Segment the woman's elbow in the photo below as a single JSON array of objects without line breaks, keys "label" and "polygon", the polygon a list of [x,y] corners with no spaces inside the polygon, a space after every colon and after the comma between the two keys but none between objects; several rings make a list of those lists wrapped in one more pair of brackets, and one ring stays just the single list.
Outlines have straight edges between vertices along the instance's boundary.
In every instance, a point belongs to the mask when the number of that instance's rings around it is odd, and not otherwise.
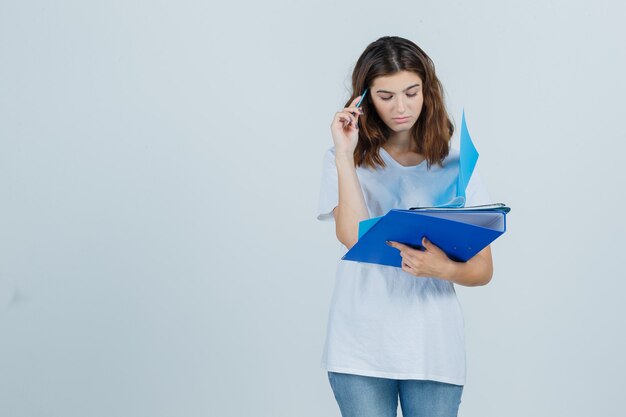
[{"label": "woman's elbow", "polygon": [[491,250],[490,246],[488,246],[482,250],[477,257],[477,261],[475,264],[475,269],[474,271],[477,276],[475,282],[475,286],[483,286],[489,284],[493,276],[493,259],[491,254]]},{"label": "woman's elbow", "polygon": [[479,286],[484,286],[488,284],[491,280],[493,276],[493,265],[488,265],[487,269],[480,279],[477,284]]},{"label": "woman's elbow", "polygon": [[358,239],[353,238],[355,237],[350,237],[346,236],[346,233],[342,233],[337,227],[336,232],[336,236],[340,243],[342,243],[349,251],[356,243]]}]

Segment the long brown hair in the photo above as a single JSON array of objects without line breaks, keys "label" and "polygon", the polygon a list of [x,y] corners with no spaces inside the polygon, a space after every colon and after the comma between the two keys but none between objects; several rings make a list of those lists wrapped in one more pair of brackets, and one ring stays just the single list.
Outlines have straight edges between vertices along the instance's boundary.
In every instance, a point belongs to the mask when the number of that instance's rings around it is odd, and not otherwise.
[{"label": "long brown hair", "polygon": [[[417,146],[417,152],[425,156],[428,169],[434,162],[440,165],[449,152],[450,140],[454,132],[454,127],[446,111],[443,94],[443,88],[435,73],[434,63],[421,48],[411,41],[397,36],[385,36],[369,44],[356,63],[352,76],[352,95],[344,107],[348,107],[353,100],[372,84],[376,77],[391,75],[400,71],[412,71],[419,75],[423,83],[423,105],[419,116],[411,131],[411,135]],[[377,113],[369,91],[362,103],[363,113],[360,117],[359,139],[354,152],[355,166],[367,165],[375,169],[377,165],[386,166],[379,154],[379,150],[389,137],[391,130],[380,118]]]}]

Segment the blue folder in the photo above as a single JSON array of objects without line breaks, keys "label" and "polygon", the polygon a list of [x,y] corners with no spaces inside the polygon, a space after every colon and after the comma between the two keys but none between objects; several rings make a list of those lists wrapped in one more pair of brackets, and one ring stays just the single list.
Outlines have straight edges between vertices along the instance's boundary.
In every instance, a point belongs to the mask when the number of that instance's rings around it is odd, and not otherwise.
[{"label": "blue folder", "polygon": [[408,210],[392,209],[386,215],[360,222],[359,227],[359,240],[341,259],[346,260],[392,266],[401,268],[401,257],[398,250],[386,244],[386,241],[396,241],[420,250],[424,250],[421,243],[424,236],[446,253],[450,259],[461,262],[466,262],[506,231],[506,215],[511,209],[500,202],[492,205],[463,207],[464,208],[412,208]]}]

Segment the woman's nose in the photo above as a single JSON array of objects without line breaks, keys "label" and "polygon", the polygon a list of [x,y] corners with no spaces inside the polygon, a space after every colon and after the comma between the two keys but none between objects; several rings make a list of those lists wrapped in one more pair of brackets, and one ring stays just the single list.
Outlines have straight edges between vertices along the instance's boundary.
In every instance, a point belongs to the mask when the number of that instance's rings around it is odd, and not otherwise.
[{"label": "woman's nose", "polygon": [[403,113],[405,109],[405,107],[404,98],[399,97],[398,101],[397,108],[398,113]]}]

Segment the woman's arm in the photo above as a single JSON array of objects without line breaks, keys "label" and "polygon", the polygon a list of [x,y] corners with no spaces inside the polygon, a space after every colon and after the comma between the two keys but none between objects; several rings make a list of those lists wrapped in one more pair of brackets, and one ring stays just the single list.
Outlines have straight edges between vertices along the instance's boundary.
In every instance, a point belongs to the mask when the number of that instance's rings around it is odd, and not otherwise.
[{"label": "woman's arm", "polygon": [[358,228],[359,222],[369,218],[369,214],[366,205],[362,190],[357,175],[352,154],[336,153],[335,160],[338,173],[338,205],[333,211],[336,227],[336,233],[338,240],[342,243],[349,249],[358,241]]},{"label": "woman's arm", "polygon": [[400,254],[402,258],[402,269],[418,277],[435,277],[451,281],[459,285],[468,286],[479,286],[488,284],[492,278],[493,272],[493,266],[490,246],[486,247],[466,262],[457,262],[450,259],[447,256],[440,248],[424,238],[422,244],[426,249],[424,252],[398,242],[389,242],[390,246],[400,250]]},{"label": "woman's arm", "polygon": [[488,246],[466,262],[457,262],[450,260],[448,271],[443,274],[442,279],[446,279],[463,286],[481,286],[489,283],[493,274],[493,266],[490,246]]},{"label": "woman's arm", "polygon": [[354,161],[354,153],[358,140],[358,118],[363,110],[355,106],[362,96],[358,96],[351,102],[350,106],[335,114],[331,127],[331,131],[335,148],[335,163],[338,174],[338,205],[333,211],[336,227],[337,239],[349,249],[358,241],[358,226],[360,221],[370,218],[358,178]]}]

